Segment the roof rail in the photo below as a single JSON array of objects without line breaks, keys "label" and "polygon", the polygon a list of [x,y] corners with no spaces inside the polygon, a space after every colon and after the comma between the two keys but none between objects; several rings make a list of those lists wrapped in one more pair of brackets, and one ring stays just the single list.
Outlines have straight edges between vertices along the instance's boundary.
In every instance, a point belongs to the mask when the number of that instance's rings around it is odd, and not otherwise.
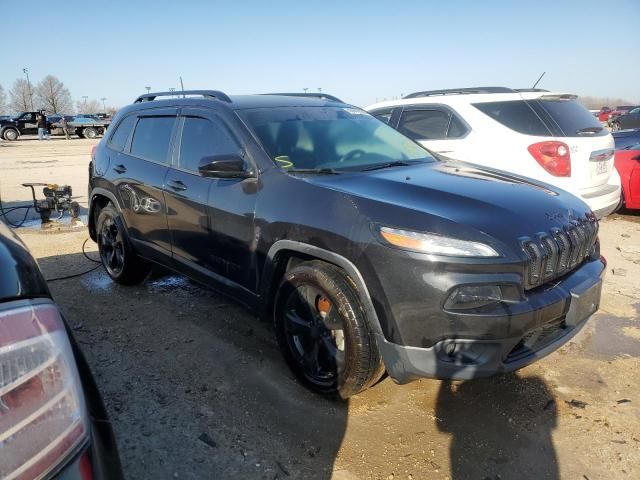
[{"label": "roof rail", "polygon": [[158,97],[170,97],[192,95],[199,95],[203,97],[217,99],[228,103],[232,103],[231,98],[222,91],[212,90],[185,90],[181,91],[157,92],[140,95],[133,103],[138,103],[155,100]]},{"label": "roof rail", "polygon": [[283,96],[302,97],[317,98],[342,103],[346,103],[334,96],[329,94],[319,92],[317,93],[311,93],[293,92],[291,93],[267,93],[262,95],[278,95]]},{"label": "roof rail", "polygon": [[403,97],[405,99],[433,96],[465,94],[477,94],[500,93],[512,93],[516,91],[506,87],[472,87],[470,88],[463,88],[449,89],[415,92]]},{"label": "roof rail", "polygon": [[523,88],[521,89],[515,89],[516,92],[522,92],[520,93],[527,92],[548,92],[549,90],[537,88]]}]

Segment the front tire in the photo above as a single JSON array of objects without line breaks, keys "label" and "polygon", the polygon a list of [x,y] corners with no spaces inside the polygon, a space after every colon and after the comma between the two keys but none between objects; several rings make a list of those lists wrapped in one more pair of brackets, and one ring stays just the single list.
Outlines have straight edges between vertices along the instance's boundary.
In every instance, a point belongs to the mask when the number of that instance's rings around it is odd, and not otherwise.
[{"label": "front tire", "polygon": [[274,321],[278,343],[288,365],[301,382],[310,389],[321,394],[337,394],[344,399],[366,390],[382,377],[385,370],[379,354],[374,336],[369,326],[357,292],[351,281],[341,269],[321,261],[305,262],[285,273],[278,290],[274,310]]},{"label": "front tire", "polygon": [[98,249],[102,263],[109,276],[116,282],[125,285],[132,285],[142,282],[148,275],[150,271],[150,265],[136,255],[127,236],[120,214],[112,205],[108,204],[100,211],[96,225]]}]

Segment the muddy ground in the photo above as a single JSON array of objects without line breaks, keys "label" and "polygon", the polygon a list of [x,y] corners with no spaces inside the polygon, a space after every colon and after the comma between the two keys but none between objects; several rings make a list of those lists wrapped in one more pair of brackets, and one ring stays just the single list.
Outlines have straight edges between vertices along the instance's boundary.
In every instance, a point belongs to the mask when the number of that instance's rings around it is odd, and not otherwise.
[{"label": "muddy ground", "polygon": [[[281,358],[271,330],[232,301],[187,280],[158,272],[141,286],[123,287],[113,284],[101,268],[73,279],[50,282],[51,289],[82,347],[95,374],[113,424],[127,478],[353,479],[357,478],[410,479],[640,479],[640,216],[615,215],[601,223],[602,250],[609,262],[601,309],[574,340],[547,358],[512,375],[466,382],[420,381],[400,387],[388,379],[348,402],[330,401],[311,394],[295,381]],[[36,256],[47,279],[83,272],[94,266],[80,252],[87,230],[66,225],[43,231],[36,222],[17,231]],[[66,154],[64,167],[78,185],[83,185],[91,141],[55,140],[49,145],[18,143],[0,149],[0,178],[3,200],[14,202],[25,200],[20,187],[7,187],[36,177],[22,164],[16,168],[15,158],[37,158],[53,147]],[[33,164],[43,172],[53,164]],[[87,249],[95,257],[95,244],[87,242]]]}]

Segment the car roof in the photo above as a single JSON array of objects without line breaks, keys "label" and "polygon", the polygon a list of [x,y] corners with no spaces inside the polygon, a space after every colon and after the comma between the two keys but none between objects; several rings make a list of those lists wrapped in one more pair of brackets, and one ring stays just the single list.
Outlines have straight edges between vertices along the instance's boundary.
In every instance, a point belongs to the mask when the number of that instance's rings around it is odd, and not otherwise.
[{"label": "car roof", "polygon": [[505,101],[526,100],[536,99],[545,96],[575,96],[566,92],[540,91],[513,91],[509,92],[484,93],[463,93],[420,96],[380,102],[365,107],[367,110],[405,105],[428,104],[442,104],[459,105],[473,103],[481,103]]},{"label": "car roof", "polygon": [[234,95],[228,96],[222,92],[214,91],[187,91],[183,93],[197,96],[180,97],[181,92],[169,92],[173,96],[168,97],[167,92],[147,94],[153,98],[145,98],[145,94],[141,96],[133,103],[120,110],[122,114],[152,108],[194,106],[204,107],[209,106],[214,102],[218,105],[234,110],[259,108],[294,107],[315,107],[328,106],[343,107],[351,105],[341,102],[336,98],[330,95],[320,94],[268,94]]}]

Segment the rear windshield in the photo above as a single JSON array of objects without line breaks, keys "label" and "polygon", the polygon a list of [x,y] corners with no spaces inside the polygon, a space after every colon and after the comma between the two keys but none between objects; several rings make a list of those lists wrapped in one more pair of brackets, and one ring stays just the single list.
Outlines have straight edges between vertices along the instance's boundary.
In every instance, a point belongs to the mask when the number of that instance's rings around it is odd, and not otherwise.
[{"label": "rear windshield", "polygon": [[513,130],[527,135],[542,136],[553,136],[574,137],[607,135],[608,131],[604,129],[598,120],[582,105],[573,98],[547,96],[536,99],[480,103],[474,104],[476,108],[503,125]]},{"label": "rear windshield", "polygon": [[360,109],[354,108],[322,107],[286,107],[281,108],[263,108],[244,110],[239,113],[254,132],[275,164],[284,169],[315,169],[324,168],[338,170],[358,170],[395,161],[435,161],[428,151],[399,132]]}]

